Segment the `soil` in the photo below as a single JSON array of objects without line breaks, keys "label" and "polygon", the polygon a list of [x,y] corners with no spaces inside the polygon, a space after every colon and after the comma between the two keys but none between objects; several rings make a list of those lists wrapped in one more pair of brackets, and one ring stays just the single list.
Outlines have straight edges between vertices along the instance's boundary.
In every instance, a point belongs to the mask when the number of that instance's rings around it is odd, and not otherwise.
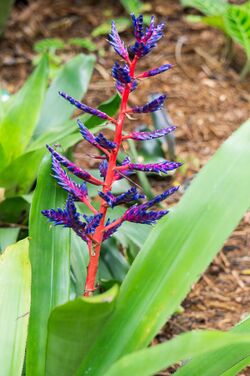
[{"label": "soil", "polygon": [[[174,176],[176,180],[185,184],[206,163],[223,141],[249,117],[250,106],[249,77],[243,82],[238,81],[240,68],[244,61],[244,54],[240,48],[236,47],[234,57],[230,63],[226,58],[226,41],[221,32],[205,26],[186,23],[184,18],[187,11],[183,11],[178,1],[151,1],[152,12],[161,20],[167,21],[167,33],[152,56],[144,59],[141,68],[151,68],[168,62],[176,65],[173,70],[144,82],[132,97],[131,104],[142,104],[150,93],[159,91],[168,93],[167,108],[174,124],[178,126],[176,133],[177,153],[180,159],[185,161],[185,171]],[[18,89],[32,69],[32,60],[34,58],[33,43],[44,38],[59,37],[65,40],[74,37],[88,37],[92,29],[111,17],[127,16],[117,1],[97,1],[37,0],[32,2],[19,1],[13,10],[4,35],[0,42],[1,56],[0,67],[1,87],[12,93]],[[250,213],[248,211],[207,271],[193,287],[189,295],[183,303],[184,312],[173,317],[166,325],[155,339],[156,344],[188,330],[209,328],[227,330],[245,317],[250,310]],[[95,39],[99,49],[105,49],[105,56],[97,56],[97,63],[85,102],[94,107],[114,94],[114,84],[109,73],[115,58],[113,51],[107,44],[103,36]],[[68,47],[59,54],[64,62],[81,49]],[[162,190],[157,180],[151,180],[156,191]],[[132,37],[125,31],[122,36],[128,41]],[[174,371],[170,369],[160,375],[170,375]],[[250,376],[250,368],[240,374]],[[144,118],[145,122],[150,124],[149,116]],[[81,144],[77,149],[77,155],[82,149]]]}]

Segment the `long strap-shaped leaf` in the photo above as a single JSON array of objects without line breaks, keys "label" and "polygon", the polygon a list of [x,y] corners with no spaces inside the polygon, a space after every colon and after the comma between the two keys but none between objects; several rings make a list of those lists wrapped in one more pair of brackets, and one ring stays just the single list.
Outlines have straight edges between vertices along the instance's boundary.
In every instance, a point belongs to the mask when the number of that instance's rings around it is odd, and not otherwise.
[{"label": "long strap-shaped leaf", "polygon": [[[113,362],[123,355],[147,346],[169,317],[173,314],[199,277],[209,264],[240,220],[250,205],[250,120],[247,120],[222,146],[213,157],[196,177],[174,212],[160,222],[151,233],[140,253],[133,264],[122,286],[118,300],[116,310],[108,322],[95,345],[82,363],[77,375],[84,375],[86,370],[90,370],[88,374],[98,376],[103,374]],[[102,362],[98,361],[101,352]]]},{"label": "long strap-shaped leaf", "polygon": [[[154,375],[158,372],[167,367],[178,362],[178,361],[199,355],[205,354],[209,352],[226,348],[230,345],[245,347],[245,349],[249,348],[250,342],[250,335],[226,333],[217,331],[194,331],[177,336],[172,340],[164,344],[159,345],[130,354],[125,356],[112,366],[108,372],[103,376],[126,376],[130,375],[143,376],[149,376]],[[219,373],[214,373],[213,376],[219,376]],[[189,372],[188,376],[193,376],[193,374]],[[203,372],[198,374],[203,376]]]},{"label": "long strap-shaped leaf", "polygon": [[69,289],[70,283],[69,279],[70,271],[69,255],[70,247],[70,237],[68,229],[50,228],[46,218],[42,216],[41,210],[60,207],[63,207],[65,203],[65,195],[63,191],[56,186],[56,182],[51,176],[51,165],[50,158],[45,157],[41,165],[38,177],[38,181],[32,202],[30,220],[30,257],[32,269],[32,282],[31,305],[27,351],[27,363],[26,376],[45,376],[45,356],[47,336],[47,325],[49,316],[54,307],[69,300]]},{"label": "long strap-shaped leaf", "polygon": [[[176,376],[190,376],[188,375],[197,376],[208,376],[221,375],[225,373],[225,376],[227,375],[227,371],[230,372],[234,367],[236,365],[236,369],[242,365],[237,363],[245,362],[245,360],[250,354],[250,348],[243,345],[239,345],[235,345],[227,346],[226,348],[209,353],[195,358],[188,363],[176,372]],[[250,337],[250,317],[229,331],[232,333],[243,334],[248,334]],[[248,358],[248,362],[246,365],[250,363]]]},{"label": "long strap-shaped leaf", "polygon": [[87,352],[100,333],[106,321],[114,309],[115,302],[117,297],[118,290],[117,286],[115,286],[104,294],[92,297],[88,299],[81,297],[69,302],[54,309],[50,316],[48,330],[49,333],[48,338],[46,366],[46,376],[52,376],[56,375],[65,376],[73,376],[81,361],[81,354]]},{"label": "long strap-shaped leaf", "polygon": [[90,79],[91,79],[95,61],[94,55],[88,55],[80,54],[75,57],[66,63],[52,83],[46,93],[44,103],[41,110],[38,123],[37,123],[35,131],[34,140],[42,136],[49,131],[58,131],[62,130],[65,123],[70,117],[74,111],[74,107],[64,100],[58,95],[58,91],[65,91],[77,99],[81,99],[86,93]]},{"label": "long strap-shaped leaf", "polygon": [[0,314],[0,372],[1,376],[20,376],[22,372],[27,334],[28,321],[28,317],[30,306],[30,289],[31,279],[30,264],[28,256],[28,240],[25,239],[8,247],[0,258],[0,303],[1,307]]},{"label": "long strap-shaped leaf", "polygon": [[0,125],[0,142],[5,154],[5,160],[1,160],[0,171],[13,159],[21,155],[30,141],[33,132],[37,122],[44,97],[45,91],[47,84],[48,66],[47,57],[44,56],[36,69],[29,78],[22,88],[11,100],[11,104]]}]

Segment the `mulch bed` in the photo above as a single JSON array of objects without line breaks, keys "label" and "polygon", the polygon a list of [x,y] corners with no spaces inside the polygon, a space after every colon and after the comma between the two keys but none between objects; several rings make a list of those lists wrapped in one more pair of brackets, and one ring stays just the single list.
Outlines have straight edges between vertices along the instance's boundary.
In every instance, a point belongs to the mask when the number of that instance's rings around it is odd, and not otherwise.
[{"label": "mulch bed", "polygon": [[[238,82],[238,73],[244,61],[244,53],[237,47],[235,56],[230,65],[225,58],[225,39],[222,33],[205,26],[188,24],[184,19],[185,13],[177,1],[151,1],[153,13],[160,19],[167,21],[167,34],[153,54],[143,60],[141,68],[155,67],[167,62],[175,63],[175,68],[169,72],[145,81],[131,98],[132,105],[144,103],[149,93],[161,91],[169,94],[167,107],[174,124],[178,126],[176,133],[177,155],[185,161],[186,171],[174,176],[177,181],[184,183],[194,175],[207,162],[224,140],[248,118],[250,108],[249,77],[243,82]],[[1,87],[15,93],[32,69],[31,59],[35,56],[32,47],[35,41],[45,38],[58,37],[65,39],[76,37],[88,37],[92,29],[109,17],[126,16],[123,10],[116,1],[97,1],[37,0],[29,3],[18,1],[8,22],[4,38],[0,41],[1,57],[0,65],[1,79]],[[242,319],[250,310],[250,256],[249,252],[250,240],[250,212],[248,212],[207,271],[195,285],[183,304],[184,312],[173,317],[156,337],[155,342],[161,342],[175,335],[188,330],[209,328],[220,329],[228,329]],[[115,58],[112,51],[108,46],[103,36],[95,40],[99,48],[105,48],[106,56],[97,58],[97,63],[85,102],[95,107],[100,101],[107,99],[114,94],[114,84],[109,73]],[[68,48],[60,53],[64,61],[78,52],[80,48]],[[151,180],[155,189],[160,191],[158,180]],[[128,40],[132,37],[124,32],[124,38]],[[241,375],[250,375],[250,371],[245,370]],[[149,117],[144,117],[143,121],[150,123]],[[161,375],[172,374],[169,369]],[[77,155],[82,149],[81,144],[77,149]]]}]

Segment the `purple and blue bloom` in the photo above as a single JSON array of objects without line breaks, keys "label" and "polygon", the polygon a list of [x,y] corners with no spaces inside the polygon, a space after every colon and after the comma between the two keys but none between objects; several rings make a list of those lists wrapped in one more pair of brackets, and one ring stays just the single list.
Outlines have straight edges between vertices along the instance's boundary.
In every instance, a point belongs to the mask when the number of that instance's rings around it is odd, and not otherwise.
[{"label": "purple and blue bloom", "polygon": [[[172,64],[166,64],[136,75],[136,65],[138,61],[152,50],[163,36],[164,24],[156,24],[152,15],[149,27],[145,27],[142,15],[136,17],[132,13],[133,31],[136,42],[127,48],[117,32],[115,22],[112,22],[111,32],[109,36],[109,42],[119,56],[124,60],[123,64],[116,61],[112,69],[112,75],[115,80],[115,86],[121,97],[121,107],[117,120],[104,112],[82,103],[68,94],[59,92],[62,97],[78,109],[86,113],[100,118],[106,122],[112,122],[115,126],[115,135],[113,140],[107,139],[103,133],[95,135],[79,120],[77,120],[80,132],[84,139],[98,150],[100,154],[96,158],[102,160],[99,164],[99,178],[94,176],[89,172],[79,167],[48,145],[47,147],[52,157],[52,175],[58,183],[68,194],[65,208],[43,210],[42,214],[48,218],[54,225],[60,225],[70,228],[87,243],[90,257],[85,287],[85,295],[89,297],[95,288],[95,281],[102,242],[114,234],[125,221],[149,225],[154,224],[169,212],[166,210],[150,209],[177,191],[179,187],[173,187],[158,195],[150,201],[140,202],[146,198],[144,194],[134,187],[119,195],[115,195],[112,190],[114,181],[126,178],[137,171],[161,174],[165,174],[180,167],[182,163],[165,160],[157,163],[132,163],[127,156],[119,165],[117,158],[123,142],[129,139],[145,141],[161,137],[175,130],[174,126],[148,132],[139,132],[133,131],[124,135],[124,122],[127,114],[133,114],[148,113],[161,110],[167,95],[162,95],[143,105],[129,108],[128,103],[129,94],[137,88],[139,80],[157,75],[167,71],[172,68]],[[126,205],[127,207],[121,217],[114,220],[107,219],[108,211],[119,205]],[[88,193],[88,184],[98,185],[99,205],[92,205]],[[80,202],[87,206],[92,213],[81,216],[77,210],[76,202]],[[84,180],[81,184],[73,178]]]}]

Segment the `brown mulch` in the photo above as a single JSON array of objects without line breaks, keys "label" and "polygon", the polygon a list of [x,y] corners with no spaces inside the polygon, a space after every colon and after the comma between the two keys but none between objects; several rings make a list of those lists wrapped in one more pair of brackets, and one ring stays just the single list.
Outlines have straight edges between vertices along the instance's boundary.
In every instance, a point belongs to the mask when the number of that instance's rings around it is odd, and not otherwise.
[{"label": "brown mulch", "polygon": [[[184,183],[196,173],[208,160],[225,139],[249,117],[250,107],[249,78],[242,82],[238,82],[238,74],[244,60],[244,55],[241,49],[237,48],[233,61],[229,64],[225,58],[226,48],[224,35],[220,32],[205,26],[188,24],[184,19],[185,13],[177,1],[156,0],[151,2],[153,12],[162,20],[166,20],[168,25],[166,36],[160,43],[154,54],[144,59],[140,68],[155,67],[167,62],[175,64],[174,70],[144,82],[132,96],[131,104],[144,103],[149,93],[161,91],[169,94],[167,107],[174,124],[179,125],[176,132],[177,154],[185,162],[186,168],[184,173],[177,174],[175,179]],[[13,93],[20,87],[32,68],[31,60],[35,56],[32,47],[35,41],[45,38],[54,37],[68,38],[89,36],[91,30],[110,16],[116,17],[126,15],[117,1],[98,1],[37,0],[27,5],[25,1],[19,1],[12,13],[4,37],[0,42],[1,56],[0,66],[1,78],[1,87]],[[229,329],[250,312],[250,256],[249,252],[250,242],[250,212],[248,212],[207,271],[199,280],[183,303],[184,313],[175,316],[169,321],[156,338],[156,342],[161,342],[181,332],[199,328]],[[85,102],[93,106],[114,94],[114,85],[109,73],[115,58],[113,53],[106,43],[105,38],[99,37],[96,41],[99,49],[104,48],[106,52],[105,57],[98,57],[96,67]],[[69,48],[61,52],[61,56],[64,61],[79,51],[79,48]],[[127,41],[132,37],[127,33],[123,33]],[[157,181],[152,181],[155,189],[159,189]],[[240,375],[250,375],[250,370],[246,370]],[[149,122],[149,117],[145,117],[144,121]],[[81,153],[81,146],[76,150]],[[167,375],[170,371],[161,374]]]}]

